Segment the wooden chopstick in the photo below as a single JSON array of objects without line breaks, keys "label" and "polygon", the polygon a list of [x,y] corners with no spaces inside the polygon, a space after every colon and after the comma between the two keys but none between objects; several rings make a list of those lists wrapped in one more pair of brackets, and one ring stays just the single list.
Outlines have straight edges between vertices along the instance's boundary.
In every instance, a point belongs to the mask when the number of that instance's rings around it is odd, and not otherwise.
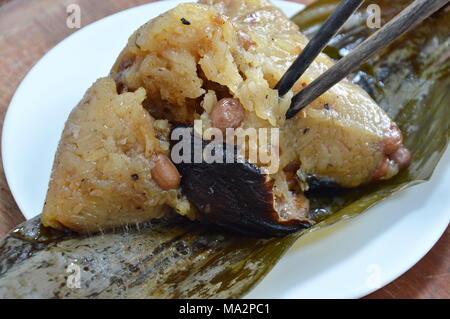
[{"label": "wooden chopstick", "polygon": [[330,88],[337,83],[362,64],[373,55],[385,47],[404,33],[421,22],[449,2],[450,0],[416,0],[379,30],[354,49],[354,50],[339,61],[328,70],[294,96],[291,102],[291,105],[286,115],[287,119],[291,118]]},{"label": "wooden chopstick", "polygon": [[342,0],[334,11],[320,28],[320,29],[313,38],[309,41],[307,45],[286,72],[275,87],[278,91],[280,97],[286,94],[292,87],[327,44],[332,37],[337,33],[348,19],[356,10],[364,0]]}]

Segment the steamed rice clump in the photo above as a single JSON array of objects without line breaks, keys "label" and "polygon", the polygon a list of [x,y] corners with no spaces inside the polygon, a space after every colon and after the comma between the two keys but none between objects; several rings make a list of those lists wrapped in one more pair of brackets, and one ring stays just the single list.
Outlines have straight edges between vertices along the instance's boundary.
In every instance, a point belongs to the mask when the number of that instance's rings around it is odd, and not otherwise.
[{"label": "steamed rice clump", "polygon": [[[212,126],[211,114],[217,102],[224,98],[231,98],[239,101],[243,108],[244,116],[239,128],[280,128],[280,166],[269,177],[273,181],[274,204],[283,218],[306,213],[308,205],[295,174],[299,172],[327,178],[344,187],[353,187],[370,182],[381,164],[388,159],[385,153],[385,138],[395,125],[362,88],[345,79],[325,93],[293,118],[286,122],[285,117],[292,96],[332,66],[333,61],[321,53],[285,97],[279,98],[275,86],[283,74],[306,45],[308,40],[288,18],[267,0],[203,0],[198,3],[182,4],[143,25],[130,37],[126,46],[119,56],[108,77],[100,79],[90,88],[81,102],[72,112],[66,124],[56,156],[42,217],[43,225],[59,229],[70,228],[83,234],[126,224],[132,224],[160,217],[171,208],[180,214],[196,219],[196,213],[179,189],[163,190],[154,181],[151,172],[159,153],[169,156],[168,134],[172,124],[192,124],[195,119],[202,119],[204,128]],[[399,170],[390,160],[389,178]]]},{"label": "steamed rice clump", "polygon": [[245,118],[241,125],[242,128],[279,127],[281,132],[280,145],[280,170],[293,163],[297,163],[303,171],[322,177],[326,177],[345,187],[354,187],[368,182],[384,158],[382,140],[393,123],[385,113],[361,88],[347,80],[342,81],[324,94],[293,119],[285,122],[285,114],[293,93],[297,92],[332,66],[333,62],[325,54],[320,54],[283,100],[273,88],[296,57],[306,45],[308,40],[284,14],[265,0],[246,0],[234,1],[204,0],[199,3],[182,4],[152,20],[137,30],[130,38],[127,45],[118,58],[111,73],[123,91],[133,91],[144,87],[148,95],[144,105],[154,117],[190,124],[196,119],[202,119],[205,127],[211,126],[210,115],[215,102],[225,97],[237,98],[245,109]]},{"label": "steamed rice clump", "polygon": [[81,232],[91,232],[122,225],[136,223],[159,217],[166,212],[169,205],[182,214],[188,214],[190,205],[177,190],[164,191],[152,180],[151,171],[154,165],[154,158],[157,153],[168,154],[168,144],[166,140],[168,124],[166,121],[155,121],[141,105],[146,96],[145,89],[140,89],[133,93],[118,94],[115,82],[109,78],[101,78],[88,91],[83,99],[70,115],[63,133],[56,156],[42,219],[44,225],[59,229],[66,227]]}]

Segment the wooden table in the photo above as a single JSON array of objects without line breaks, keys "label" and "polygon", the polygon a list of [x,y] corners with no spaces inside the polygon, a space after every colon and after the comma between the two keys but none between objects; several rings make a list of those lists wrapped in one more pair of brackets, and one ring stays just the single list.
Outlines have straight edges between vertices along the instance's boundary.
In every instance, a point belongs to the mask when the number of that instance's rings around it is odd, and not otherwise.
[{"label": "wooden table", "polygon": [[[66,27],[66,9],[68,5],[75,3],[81,7],[81,22],[82,26],[127,8],[150,2],[153,0],[105,0],[99,1],[85,0],[0,0],[0,125],[3,126],[3,119],[10,100],[21,80],[35,63],[50,49],[70,34],[77,30]],[[421,261],[405,274],[387,286],[372,294],[367,298],[450,298],[450,232],[448,228],[444,235],[430,252]],[[16,205],[8,187],[1,166],[0,173],[0,239],[13,227],[25,219],[22,215]],[[295,0],[304,3],[312,0]]]}]

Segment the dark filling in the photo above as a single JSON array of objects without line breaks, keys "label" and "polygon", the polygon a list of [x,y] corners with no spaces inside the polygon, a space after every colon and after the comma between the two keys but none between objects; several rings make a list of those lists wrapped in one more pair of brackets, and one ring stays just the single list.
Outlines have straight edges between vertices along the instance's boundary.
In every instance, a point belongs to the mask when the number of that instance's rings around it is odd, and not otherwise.
[{"label": "dark filling", "polygon": [[[247,236],[267,238],[277,236],[283,236],[311,226],[313,222],[305,218],[285,220],[281,219],[274,208],[275,201],[272,191],[273,183],[258,167],[245,161],[237,162],[238,149],[234,146],[228,146],[228,151],[223,152],[223,163],[208,163],[203,160],[201,163],[194,163],[193,157],[186,163],[175,164],[181,175],[181,189],[200,214],[201,220],[221,226]],[[192,136],[191,151],[194,152],[194,141],[201,144],[203,149],[209,145],[210,141],[202,141]],[[233,163],[226,163],[227,154],[234,159]],[[179,141],[172,140],[172,147]]]}]

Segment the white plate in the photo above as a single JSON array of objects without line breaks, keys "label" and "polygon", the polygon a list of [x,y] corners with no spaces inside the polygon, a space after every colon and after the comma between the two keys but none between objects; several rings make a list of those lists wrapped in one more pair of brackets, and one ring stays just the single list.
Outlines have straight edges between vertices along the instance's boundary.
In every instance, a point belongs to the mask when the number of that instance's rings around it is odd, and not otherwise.
[{"label": "white plate", "polygon": [[[450,218],[450,197],[448,193],[450,186],[450,152],[447,151],[431,181],[404,192],[376,206],[364,215],[303,237],[274,268],[270,274],[246,297],[285,298],[354,298],[363,296],[395,279],[422,258],[438,239],[447,226]],[[90,85],[99,77],[106,75],[118,54],[124,46],[130,34],[148,20],[184,1],[165,1],[153,3],[124,11],[96,22],[71,35],[46,54],[27,75],[17,90],[10,104],[3,127],[2,151],[4,167],[9,186],[18,205],[25,216],[30,218],[40,213],[44,200],[54,155],[65,121],[72,108],[76,105]],[[276,3],[286,14],[291,15],[303,8],[297,3],[277,1]]]}]

